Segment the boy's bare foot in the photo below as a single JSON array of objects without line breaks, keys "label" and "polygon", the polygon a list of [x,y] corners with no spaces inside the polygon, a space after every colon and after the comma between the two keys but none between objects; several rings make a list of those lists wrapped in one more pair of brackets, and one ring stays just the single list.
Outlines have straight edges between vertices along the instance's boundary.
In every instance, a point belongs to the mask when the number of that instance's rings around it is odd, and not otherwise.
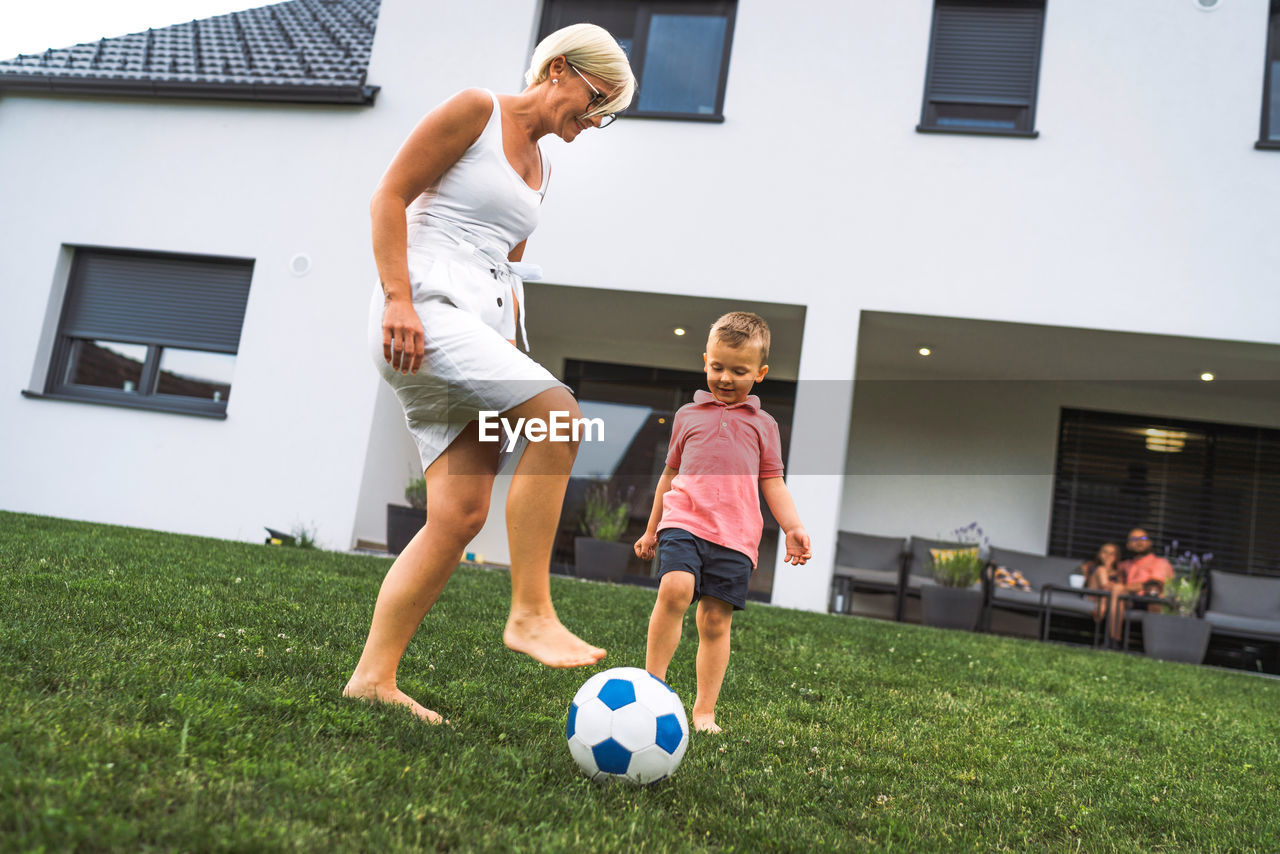
[{"label": "boy's bare foot", "polygon": [[715,723],[714,713],[701,714],[696,712],[693,716],[693,727],[695,731],[714,734],[722,733],[722,729]]},{"label": "boy's bare foot", "polygon": [[423,706],[395,687],[383,688],[371,683],[359,682],[353,677],[343,689],[343,696],[364,701],[390,704],[405,707],[421,719],[432,724],[448,723],[441,715]]},{"label": "boy's bare foot", "polygon": [[605,650],[591,645],[579,638],[562,625],[555,616],[546,617],[534,616],[521,617],[514,614],[509,617],[503,636],[505,645],[512,650],[528,655],[546,666],[558,668],[572,668],[593,665],[605,657]]}]

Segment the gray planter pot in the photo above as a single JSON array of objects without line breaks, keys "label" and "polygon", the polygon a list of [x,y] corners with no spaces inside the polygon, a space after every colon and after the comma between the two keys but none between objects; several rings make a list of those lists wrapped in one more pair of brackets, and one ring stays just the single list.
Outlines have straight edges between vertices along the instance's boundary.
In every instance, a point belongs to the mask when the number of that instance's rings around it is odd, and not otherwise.
[{"label": "gray planter pot", "polygon": [[1212,627],[1208,621],[1194,617],[1186,617],[1173,614],[1148,612],[1144,615],[1142,621],[1142,631],[1144,651],[1150,657],[1162,660],[1199,664],[1203,662],[1209,643]]},{"label": "gray planter pot", "polygon": [[425,524],[426,520],[426,509],[417,509],[410,506],[387,504],[387,550],[390,554],[397,555],[407,546],[410,541]]},{"label": "gray planter pot", "polygon": [[971,631],[975,629],[981,615],[983,604],[983,591],[978,588],[958,588],[939,585],[924,585],[921,590],[922,621],[925,625]]},{"label": "gray planter pot", "polygon": [[632,553],[632,547],[625,543],[601,540],[588,537],[576,537],[574,541],[575,555],[575,573],[578,577],[606,581],[620,581],[625,574],[625,570]]}]

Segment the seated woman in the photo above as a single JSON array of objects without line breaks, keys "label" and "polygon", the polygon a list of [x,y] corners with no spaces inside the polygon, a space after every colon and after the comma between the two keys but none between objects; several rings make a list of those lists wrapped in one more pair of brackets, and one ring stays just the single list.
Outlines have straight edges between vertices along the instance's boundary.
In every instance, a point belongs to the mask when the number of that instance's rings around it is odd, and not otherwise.
[{"label": "seated woman", "polygon": [[[1118,544],[1109,542],[1100,547],[1095,558],[1084,562],[1081,567],[1081,571],[1085,578],[1084,586],[1090,589],[1111,590],[1114,585],[1124,583],[1124,572],[1118,565],[1120,549]],[[1100,596],[1094,596],[1095,605],[1093,614],[1095,621],[1102,621],[1107,611],[1108,598]]]}]

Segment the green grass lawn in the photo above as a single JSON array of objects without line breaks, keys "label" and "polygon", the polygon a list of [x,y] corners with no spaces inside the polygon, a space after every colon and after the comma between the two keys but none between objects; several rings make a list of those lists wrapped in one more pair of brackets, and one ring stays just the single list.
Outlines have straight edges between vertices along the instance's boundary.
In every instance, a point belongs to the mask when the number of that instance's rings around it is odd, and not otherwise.
[{"label": "green grass lawn", "polygon": [[[379,850],[426,849],[595,851],[778,850],[1257,850],[1280,850],[1280,680],[1019,640],[753,606],[735,621],[734,650],[718,713],[724,736],[695,736],[676,776],[650,789],[594,785],[577,772],[562,739],[567,704],[592,671],[549,671],[501,646],[510,580],[504,572],[461,568],[411,646],[401,669],[401,687],[453,720],[448,727],[429,727],[401,712],[348,702],[338,695],[361,649],[386,559],[229,542],[0,512],[0,848],[63,850],[216,849]],[[552,579],[558,609],[569,626],[610,651],[604,666],[642,665],[652,590]],[[694,630],[691,618],[669,679],[689,707],[694,695]]]}]

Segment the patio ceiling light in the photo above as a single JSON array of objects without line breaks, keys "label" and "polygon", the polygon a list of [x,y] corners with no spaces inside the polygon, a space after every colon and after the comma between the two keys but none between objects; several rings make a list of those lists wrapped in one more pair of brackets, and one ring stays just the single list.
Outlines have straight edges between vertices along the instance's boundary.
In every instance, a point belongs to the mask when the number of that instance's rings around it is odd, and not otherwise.
[{"label": "patio ceiling light", "polygon": [[684,336],[686,333],[686,329],[682,327],[675,327],[673,330],[673,334],[677,336]]},{"label": "patio ceiling light", "polygon": [[1144,431],[1146,438],[1146,447],[1149,451],[1164,453],[1178,453],[1184,449],[1187,436],[1187,432],[1148,428]]},{"label": "patio ceiling light", "polygon": [[1213,373],[1207,371],[1200,374],[1200,379],[1205,382],[1210,382],[1214,381],[1215,377]]},{"label": "patio ceiling light", "polygon": [[932,353],[932,348],[925,346],[921,346],[917,351],[919,355],[923,357],[929,357]]}]

